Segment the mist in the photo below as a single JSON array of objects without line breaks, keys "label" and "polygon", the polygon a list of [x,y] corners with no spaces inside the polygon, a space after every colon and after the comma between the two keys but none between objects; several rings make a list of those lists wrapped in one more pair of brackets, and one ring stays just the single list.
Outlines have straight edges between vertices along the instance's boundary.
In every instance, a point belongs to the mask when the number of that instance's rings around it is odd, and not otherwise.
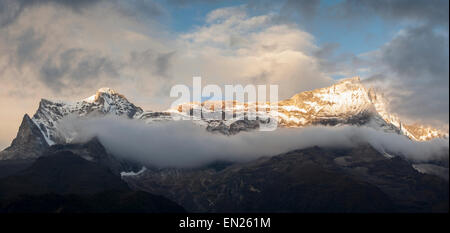
[{"label": "mist", "polygon": [[82,118],[68,117],[60,121],[58,128],[68,142],[77,143],[86,141],[96,136],[109,152],[120,158],[136,161],[148,165],[159,167],[177,167],[182,168],[200,166],[218,160],[236,162],[245,162],[265,156],[272,156],[293,150],[316,146],[330,148],[349,148],[369,144],[382,153],[401,156],[415,162],[423,162],[434,160],[448,159],[449,153],[449,139],[435,139],[425,142],[417,142],[400,135],[378,131],[373,128],[349,126],[334,127],[318,126],[302,128],[279,128],[272,132],[262,131],[244,132],[231,136],[207,132],[204,127],[194,124],[190,121],[178,121],[156,122],[149,124],[140,121],[107,116],[99,118]]}]

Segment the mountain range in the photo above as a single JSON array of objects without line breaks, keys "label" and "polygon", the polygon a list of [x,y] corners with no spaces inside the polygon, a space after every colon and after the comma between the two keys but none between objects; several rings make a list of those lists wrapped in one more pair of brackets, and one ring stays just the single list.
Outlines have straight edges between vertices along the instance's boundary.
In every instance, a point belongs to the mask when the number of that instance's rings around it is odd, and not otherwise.
[{"label": "mountain range", "polygon": [[[391,114],[388,109],[388,104],[382,94],[378,93],[373,89],[364,87],[359,77],[341,80],[336,84],[328,87],[300,93],[290,98],[277,103],[278,107],[276,112],[269,109],[263,113],[267,119],[275,119],[275,113],[279,127],[305,127],[313,125],[329,125],[333,126],[346,125],[364,125],[378,130],[400,134],[417,141],[424,141],[436,138],[448,138],[448,132],[417,124],[405,124],[395,114]],[[184,113],[182,104],[177,108],[166,111],[146,111],[130,102],[126,97],[109,88],[101,88],[95,94],[83,100],[72,103],[42,99],[36,112],[31,119],[26,113],[19,129],[17,136],[9,147],[0,153],[0,160],[5,159],[37,158],[41,152],[51,145],[71,142],[70,133],[58,131],[57,126],[59,121],[65,117],[72,115],[83,117],[91,117],[109,115],[115,115],[143,121],[150,124],[155,121],[170,121],[174,115],[191,116],[196,109],[201,109],[208,102],[198,103],[186,103],[188,111]],[[202,125],[209,131],[232,135],[244,131],[250,131],[259,128],[260,120],[248,120],[244,112],[252,107],[256,109],[262,106],[255,103],[239,103],[234,101],[231,109],[223,109],[224,114],[236,114],[241,113],[242,117],[229,120],[221,119],[217,120],[203,119],[194,119],[194,123]],[[207,111],[212,111],[203,109],[203,114]]]},{"label": "mountain range", "polygon": [[[448,153],[443,161],[426,164],[417,164],[400,156],[381,153],[368,144],[352,148],[329,148],[311,147],[240,163],[218,161],[195,168],[159,168],[118,157],[106,149],[98,138],[86,138],[83,143],[73,141],[72,133],[58,126],[62,120],[74,116],[82,119],[107,116],[117,116],[152,124],[159,121],[171,122],[174,117],[191,117],[193,123],[205,128],[205,133],[219,133],[231,137],[243,131],[250,132],[257,130],[261,124],[276,121],[279,127],[298,128],[313,126],[322,126],[338,127],[347,125],[368,127],[379,131],[401,135],[412,141],[424,141],[440,138],[448,140],[448,132],[417,124],[406,124],[389,111],[389,105],[383,94],[373,89],[365,87],[359,77],[342,80],[329,87],[303,92],[278,102],[275,111],[266,103],[240,103],[232,100],[230,108],[215,109],[207,107],[210,103],[187,103],[166,111],[146,111],[130,102],[126,97],[109,88],[101,88],[94,95],[74,103],[41,99],[37,112],[31,118],[25,113],[16,137],[8,148],[0,152],[0,212],[179,212],[186,210],[190,212],[448,212]],[[204,114],[216,111],[242,116],[231,120],[221,119],[207,119]],[[246,116],[246,110],[264,108],[256,120],[251,120]],[[107,202],[98,205],[98,200],[106,196],[112,196],[108,201],[122,203],[109,208]],[[195,118],[195,111],[200,111],[200,118]],[[36,209],[25,208],[29,204]],[[144,207],[135,205],[145,203]]]}]

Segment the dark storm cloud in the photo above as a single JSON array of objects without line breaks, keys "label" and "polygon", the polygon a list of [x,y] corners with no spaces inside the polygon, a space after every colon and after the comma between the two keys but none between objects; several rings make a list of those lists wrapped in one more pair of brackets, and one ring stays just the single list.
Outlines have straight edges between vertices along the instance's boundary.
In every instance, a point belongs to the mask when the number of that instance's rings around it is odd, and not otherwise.
[{"label": "dark storm cloud", "polygon": [[[413,116],[419,119],[429,119],[442,122],[448,124],[449,114],[449,45],[448,36],[427,26],[411,27],[403,31],[390,42],[380,49],[378,60],[374,65],[385,73],[371,78],[370,82],[377,82],[382,85],[383,81],[389,80],[394,90],[390,92],[395,98],[393,104],[395,109],[400,113],[408,116]],[[408,91],[405,93],[397,90],[403,90]],[[384,66],[387,70],[381,70]]]},{"label": "dark storm cloud", "polygon": [[313,54],[317,59],[318,57],[320,67],[322,71],[327,72],[334,72],[338,70],[339,70],[340,62],[342,59],[337,58],[336,50],[341,46],[337,43],[325,43],[319,48],[315,51],[314,50]]},{"label": "dark storm cloud", "polygon": [[16,51],[17,55],[17,62],[19,67],[26,62],[31,61],[35,58],[37,50],[40,48],[45,38],[45,37],[38,35],[37,34],[32,28],[27,29],[22,35],[17,38],[17,43],[18,43]]},{"label": "dark storm cloud", "polygon": [[183,7],[190,6],[196,4],[213,4],[222,2],[226,2],[226,0],[167,0],[168,3],[174,6]]},{"label": "dark storm cloud", "polygon": [[171,60],[175,53],[176,52],[170,52],[168,53],[163,53],[158,55],[155,61],[156,71],[157,74],[161,76],[168,77],[168,72],[171,66]]},{"label": "dark storm cloud", "polygon": [[386,46],[382,48],[382,59],[397,73],[410,79],[421,79],[421,77],[431,77],[422,81],[425,83],[430,84],[439,85],[443,82],[448,82],[448,77],[449,69],[448,65],[449,61],[448,53],[447,49],[449,45],[448,37],[440,34],[429,27],[423,26],[406,29],[400,35],[396,37]]},{"label": "dark storm cloud", "polygon": [[409,0],[379,0],[375,1],[371,0],[346,0],[335,7],[334,9],[337,16],[352,19],[356,17],[362,17],[367,18],[374,15],[378,15],[387,20],[413,20],[436,24],[444,24],[448,26],[449,14],[449,0],[417,0],[413,1]]},{"label": "dark storm cloud", "polygon": [[312,20],[315,16],[317,12],[320,2],[320,0],[287,0],[283,6],[280,11],[280,16],[284,18],[289,18],[293,17],[293,14],[298,14],[302,20],[308,21]]},{"label": "dark storm cloud", "polygon": [[134,0],[130,1],[116,0],[108,2],[113,4],[113,7],[117,9],[117,11],[124,15],[128,17],[138,19],[136,20],[151,18],[155,18],[163,16],[167,14],[164,8],[159,4],[151,0]]},{"label": "dark storm cloud", "polygon": [[362,59],[353,53],[345,52],[339,52],[340,44],[338,43],[324,43],[321,47],[317,48],[312,54],[319,62],[320,70],[328,74],[332,74],[337,75],[344,77],[353,76],[358,73],[358,69],[367,65],[367,62]]},{"label": "dark storm cloud", "polygon": [[173,58],[176,53],[175,51],[164,53],[157,52],[150,49],[138,52],[136,51],[131,52],[131,58],[129,62],[131,66],[139,68],[145,68],[150,70],[154,74],[160,77],[170,78],[169,71],[171,67],[171,63]]},{"label": "dark storm cloud", "polygon": [[325,43],[321,48],[316,51],[315,52],[315,56],[319,58],[326,58],[332,56],[337,49],[338,49],[340,45],[337,43]]},{"label": "dark storm cloud", "polygon": [[78,0],[74,1],[70,0],[0,0],[0,27],[7,25],[13,22],[18,18],[25,8],[45,4],[57,4],[57,5],[69,8],[77,12],[79,12],[86,7],[96,4],[102,0]]},{"label": "dark storm cloud", "polygon": [[52,4],[70,9],[80,14],[83,10],[101,3],[111,4],[116,10],[125,16],[138,19],[158,17],[164,15],[165,13],[164,9],[158,4],[151,0],[134,0],[130,1],[112,0],[0,0],[0,27],[8,25],[12,23],[20,16],[24,9],[35,6],[47,4]]},{"label": "dark storm cloud", "polygon": [[81,49],[68,49],[57,56],[48,58],[42,66],[40,70],[40,79],[49,88],[56,92],[67,85],[74,85],[78,86],[83,85],[87,85],[94,82],[101,74],[105,74],[110,78],[115,78],[119,76],[118,71],[120,67],[108,58],[89,53]]}]

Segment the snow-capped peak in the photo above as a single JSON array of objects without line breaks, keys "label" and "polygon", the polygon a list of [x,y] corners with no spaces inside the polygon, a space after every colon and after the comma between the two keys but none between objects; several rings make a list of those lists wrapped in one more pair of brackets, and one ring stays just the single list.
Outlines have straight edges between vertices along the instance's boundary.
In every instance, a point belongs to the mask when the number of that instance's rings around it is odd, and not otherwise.
[{"label": "snow-capped peak", "polygon": [[[289,99],[285,100],[279,102],[280,107],[281,117],[286,116],[281,122],[289,126],[300,126],[318,123],[315,121],[329,120],[333,119],[333,121],[364,114],[373,110],[373,106],[369,98],[367,90],[360,81],[359,77],[352,77],[354,78],[344,79],[331,86],[310,91],[298,93]],[[288,109],[296,109],[295,111],[291,111]]]},{"label": "snow-capped peak", "polygon": [[108,87],[103,87],[97,90],[97,94],[101,93],[105,93],[111,95],[116,94],[118,93],[114,90]]},{"label": "snow-capped peak", "polygon": [[295,127],[313,124],[356,124],[361,125],[366,124],[371,125],[376,128],[380,128],[385,131],[400,133],[414,140],[422,141],[431,139],[435,137],[448,137],[446,133],[429,127],[421,126],[412,126],[403,123],[396,114],[389,112],[389,103],[380,91],[370,88],[366,88],[361,82],[359,77],[354,77],[340,80],[335,84],[331,86],[297,94],[291,98],[280,102],[281,123],[290,127]]},{"label": "snow-capped peak", "polygon": [[50,143],[49,144],[64,142],[57,134],[57,122],[68,115],[77,115],[83,117],[93,116],[112,115],[122,116],[130,118],[136,118],[142,114],[143,110],[127,100],[124,96],[115,91],[110,88],[100,88],[96,93],[96,94],[80,101],[68,103],[59,101],[57,102],[46,100],[42,100],[36,113],[33,117],[33,120],[36,124],[41,129],[42,133]]},{"label": "snow-capped peak", "polygon": [[358,76],[353,76],[355,77],[340,79],[337,84],[361,84],[360,79],[360,77]]},{"label": "snow-capped peak", "polygon": [[98,95],[93,95],[89,97],[82,100],[83,101],[89,103],[93,103],[97,100],[96,97]]},{"label": "snow-capped peak", "polygon": [[[260,113],[265,117],[277,117],[280,127],[304,127],[312,125],[340,125],[344,124],[357,125],[365,125],[386,131],[403,134],[414,140],[428,140],[435,137],[440,137],[445,134],[432,129],[415,126],[414,127],[403,124],[396,115],[390,113],[388,103],[381,93],[365,87],[361,82],[359,77],[344,79],[331,86],[310,91],[299,93],[288,99],[278,102],[278,110]],[[57,122],[69,114],[84,117],[110,115],[114,115],[143,120],[148,123],[161,120],[171,120],[171,112],[145,112],[130,102],[122,95],[110,88],[101,88],[93,95],[81,101],[71,103],[42,100],[38,110],[31,120],[39,127],[49,144],[62,142],[66,139],[59,137],[57,129]],[[200,119],[199,123],[210,128],[230,127],[235,121],[229,120],[211,121]],[[233,108],[224,110],[235,113],[246,111],[249,105],[245,103],[233,103]],[[179,107],[171,111],[182,114]],[[201,105],[203,103],[191,103],[191,105],[197,104]]]},{"label": "snow-capped peak", "polygon": [[119,93],[112,89],[108,87],[102,87],[96,91],[96,94],[82,100],[83,101],[88,103],[92,103],[97,102],[102,95],[112,96],[113,95],[117,95],[123,98],[125,98],[124,96],[119,94]]}]

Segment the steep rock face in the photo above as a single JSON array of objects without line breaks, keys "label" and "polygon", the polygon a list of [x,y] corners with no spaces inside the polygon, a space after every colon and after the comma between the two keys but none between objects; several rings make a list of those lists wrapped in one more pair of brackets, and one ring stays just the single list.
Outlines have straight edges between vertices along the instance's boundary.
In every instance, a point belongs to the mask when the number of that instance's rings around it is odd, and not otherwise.
[{"label": "steep rock face", "polygon": [[24,115],[24,116],[16,137],[12,142],[10,146],[0,153],[0,160],[17,159],[31,159],[39,157],[49,146],[44,136],[38,127],[28,115]]}]

